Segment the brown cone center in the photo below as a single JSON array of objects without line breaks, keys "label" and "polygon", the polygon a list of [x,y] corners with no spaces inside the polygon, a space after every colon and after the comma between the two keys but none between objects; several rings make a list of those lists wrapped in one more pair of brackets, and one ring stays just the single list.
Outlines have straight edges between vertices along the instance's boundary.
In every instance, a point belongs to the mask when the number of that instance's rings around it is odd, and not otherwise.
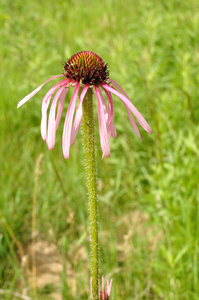
[{"label": "brown cone center", "polygon": [[108,66],[109,65],[104,63],[100,56],[93,52],[87,51],[81,51],[71,57],[68,61],[64,63],[64,71],[63,75],[68,78],[77,82],[81,82],[83,84],[98,85],[103,82],[107,80],[109,76]]}]

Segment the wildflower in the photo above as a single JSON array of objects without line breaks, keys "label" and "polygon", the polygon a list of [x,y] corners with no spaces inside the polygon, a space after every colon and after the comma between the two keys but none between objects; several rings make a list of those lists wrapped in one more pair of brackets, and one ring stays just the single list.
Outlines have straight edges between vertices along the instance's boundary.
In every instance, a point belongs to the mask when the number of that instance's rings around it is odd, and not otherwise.
[{"label": "wildflower", "polygon": [[[89,88],[94,89],[97,99],[98,116],[100,141],[103,154],[103,156],[110,157],[110,148],[109,144],[110,134],[114,139],[117,135],[113,120],[113,113],[114,115],[112,94],[116,95],[123,103],[126,108],[130,122],[135,132],[141,140],[140,133],[131,113],[133,113],[139,124],[144,130],[151,134],[152,131],[149,125],[144,118],[132,103],[127,95],[121,87],[116,82],[109,78],[108,65],[95,53],[88,51],[81,51],[71,57],[68,61],[64,63],[64,71],[62,75],[53,76],[24,98],[18,103],[18,108],[34,96],[49,81],[58,77],[63,77],[63,79],[52,87],[46,94],[43,99],[42,106],[41,133],[42,137],[47,143],[49,150],[52,150],[55,144],[56,131],[60,122],[62,114],[66,95],[70,87],[75,87],[75,89],[68,107],[65,119],[62,142],[63,153],[65,158],[69,158],[70,147],[74,141],[79,129],[83,115],[82,104],[85,96]],[[51,98],[54,93],[55,93],[51,106],[48,119],[48,128],[47,125],[47,110],[49,106]],[[80,87],[81,89],[81,93],[79,102],[75,113],[76,104]],[[103,90],[108,100],[108,107],[102,93]]]},{"label": "wildflower", "polygon": [[[110,280],[110,284],[108,279],[107,278],[107,283],[105,289],[104,288],[104,278],[102,275],[102,290],[100,290],[100,281],[99,284],[99,300],[109,300],[111,290],[113,279]],[[92,298],[92,278],[90,278],[90,292]]]}]

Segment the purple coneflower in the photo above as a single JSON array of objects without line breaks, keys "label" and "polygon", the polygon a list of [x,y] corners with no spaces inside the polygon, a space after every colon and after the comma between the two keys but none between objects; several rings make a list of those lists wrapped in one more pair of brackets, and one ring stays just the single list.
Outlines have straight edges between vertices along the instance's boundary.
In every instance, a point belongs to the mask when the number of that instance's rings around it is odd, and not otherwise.
[{"label": "purple coneflower", "polygon": [[[42,106],[41,133],[42,137],[47,143],[49,150],[52,150],[55,144],[56,131],[60,122],[63,110],[66,95],[70,87],[75,87],[75,89],[68,107],[65,119],[62,142],[64,158],[69,158],[70,147],[74,141],[80,126],[83,112],[82,105],[84,98],[89,88],[94,88],[97,99],[98,115],[100,141],[103,154],[103,156],[110,157],[110,149],[109,142],[110,134],[114,139],[116,136],[116,130],[113,121],[113,102],[111,93],[116,95],[124,104],[127,110],[128,116],[133,129],[140,139],[141,139],[140,133],[131,113],[132,112],[141,127],[151,135],[152,131],[149,125],[144,118],[132,103],[127,95],[121,87],[116,82],[109,78],[108,65],[95,53],[88,51],[81,51],[71,57],[64,65],[64,71],[62,75],[53,76],[24,98],[18,103],[18,108],[31,98],[49,81],[58,77],[64,77],[64,79],[57,83],[48,91],[43,99]],[[51,98],[54,93],[55,93],[51,106],[48,119],[48,128],[47,125],[47,111]],[[80,92],[80,99],[75,113],[76,104],[79,92]],[[103,90],[108,100],[108,107],[102,93],[102,92]]]},{"label": "purple coneflower", "polygon": [[[111,290],[113,279],[110,280],[110,284],[108,279],[107,278],[107,283],[105,289],[104,286],[104,278],[102,275],[102,289],[100,289],[100,281],[99,284],[99,300],[109,300],[110,295],[111,291]],[[90,292],[92,298],[92,281],[90,277]]]}]

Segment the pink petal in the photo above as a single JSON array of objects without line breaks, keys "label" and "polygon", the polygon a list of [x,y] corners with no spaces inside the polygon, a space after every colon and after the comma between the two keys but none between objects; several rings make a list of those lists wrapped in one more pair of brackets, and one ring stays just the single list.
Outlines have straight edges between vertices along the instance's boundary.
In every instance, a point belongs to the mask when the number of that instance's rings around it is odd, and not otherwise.
[{"label": "pink petal", "polygon": [[55,78],[63,76],[64,75],[56,75],[49,79],[37,88],[32,92],[25,97],[18,103],[17,108],[19,108],[21,106],[30,99],[37,93],[40,91],[43,86],[44,85],[51,80],[53,80]]},{"label": "pink petal", "polygon": [[70,157],[69,156],[70,149],[71,133],[72,124],[75,108],[76,102],[80,86],[80,83],[78,83],[76,87],[69,105],[66,116],[64,126],[62,142],[63,152],[65,159]]},{"label": "pink petal", "polygon": [[[133,129],[140,139],[141,139],[141,136],[138,128],[128,108],[126,104],[124,104],[127,110],[128,115],[129,119],[130,122],[132,127],[133,127]],[[108,81],[112,83],[117,88],[130,100],[130,99],[126,93],[116,82],[109,78]]]},{"label": "pink petal", "polygon": [[60,99],[59,101],[57,113],[56,120],[56,129],[58,128],[61,118],[64,106],[65,98],[67,93],[69,89],[70,88],[65,88],[61,95],[60,94]]},{"label": "pink petal", "polygon": [[117,134],[116,129],[114,123],[112,123],[111,128],[111,134],[114,140],[117,136]]},{"label": "pink petal", "polygon": [[[144,118],[132,103],[129,99],[129,98],[125,96],[112,87],[107,84],[101,84],[101,86],[105,88],[107,90],[111,92],[120,98],[125,105],[130,109],[135,116],[139,123],[141,127],[142,126],[144,130],[151,134],[152,132],[152,131],[149,125]],[[120,86],[115,83],[116,82],[110,81],[119,89],[124,92]]]},{"label": "pink petal", "polygon": [[54,97],[51,107],[49,115],[48,124],[47,139],[47,143],[49,150],[52,150],[54,146],[55,142],[56,132],[56,125],[55,116],[57,103],[60,96],[64,91],[67,85],[64,85],[58,90]]},{"label": "pink petal", "polygon": [[99,91],[100,96],[103,106],[103,108],[105,116],[106,124],[108,135],[109,139],[110,138],[111,130],[111,122],[113,118],[113,117],[110,112],[109,108],[108,108],[105,100],[102,94],[100,89],[98,89]]},{"label": "pink petal", "polygon": [[63,80],[52,87],[46,94],[43,99],[42,104],[42,110],[41,127],[41,134],[43,139],[46,140],[46,135],[47,117],[47,111],[52,95],[55,91],[55,90],[59,88],[60,86],[65,85],[69,83],[69,80],[67,79],[65,79]]},{"label": "pink petal", "polygon": [[109,121],[109,113],[110,115],[109,108],[107,106],[106,102],[102,94],[100,89],[98,89],[99,91],[100,96],[103,106],[104,113],[105,115],[106,122],[108,125]]},{"label": "pink petal", "polygon": [[127,110],[128,115],[129,119],[130,122],[133,129],[137,135],[140,139],[141,141],[141,136],[138,128],[133,118],[133,117],[130,112],[126,104],[124,104]]},{"label": "pink petal", "polygon": [[109,92],[103,88],[107,96],[109,103],[109,123],[111,134],[113,138],[116,138],[117,134],[115,126],[113,122],[113,113],[114,115],[113,102],[112,97],[110,92]]},{"label": "pink petal", "polygon": [[104,276],[102,274],[102,291],[104,294]]},{"label": "pink petal", "polygon": [[74,121],[71,134],[71,145],[72,145],[75,139],[79,129],[81,122],[83,113],[82,106],[83,101],[89,87],[89,84],[86,84],[84,87],[80,96],[80,100],[77,108]]},{"label": "pink petal", "polygon": [[106,291],[109,297],[110,297],[110,294],[112,285],[113,279],[110,280],[110,284],[109,285],[109,281],[107,278],[107,282]]},{"label": "pink petal", "polygon": [[[112,285],[113,279],[110,280],[110,284],[108,278],[107,280],[107,284],[104,290],[104,278],[102,275],[102,288],[100,291],[100,281],[98,278],[98,289],[99,299],[103,300],[108,299],[109,299]],[[92,288],[92,277],[90,277],[90,289],[91,299],[93,299]]]},{"label": "pink petal", "polygon": [[94,86],[96,95],[97,96],[98,114],[99,126],[99,130],[101,146],[103,153],[103,154],[105,157],[109,157],[110,155],[110,148],[109,143],[108,134],[106,126],[106,121],[104,112],[103,105],[100,95],[99,90],[96,86]]}]

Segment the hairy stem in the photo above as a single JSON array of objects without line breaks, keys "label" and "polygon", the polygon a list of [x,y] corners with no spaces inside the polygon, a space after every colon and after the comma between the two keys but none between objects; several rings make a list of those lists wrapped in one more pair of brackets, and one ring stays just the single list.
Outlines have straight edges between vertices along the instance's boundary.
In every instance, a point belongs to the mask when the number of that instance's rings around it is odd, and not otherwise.
[{"label": "hairy stem", "polygon": [[89,206],[90,228],[90,234],[91,256],[91,261],[92,293],[92,300],[99,300],[98,289],[98,271],[99,267],[98,256],[98,204],[97,200],[96,177],[96,172],[95,149],[94,122],[93,111],[93,99],[92,90],[93,89],[89,88],[83,102],[83,107],[82,130],[84,147],[85,155],[86,167],[87,181],[89,200]]}]

